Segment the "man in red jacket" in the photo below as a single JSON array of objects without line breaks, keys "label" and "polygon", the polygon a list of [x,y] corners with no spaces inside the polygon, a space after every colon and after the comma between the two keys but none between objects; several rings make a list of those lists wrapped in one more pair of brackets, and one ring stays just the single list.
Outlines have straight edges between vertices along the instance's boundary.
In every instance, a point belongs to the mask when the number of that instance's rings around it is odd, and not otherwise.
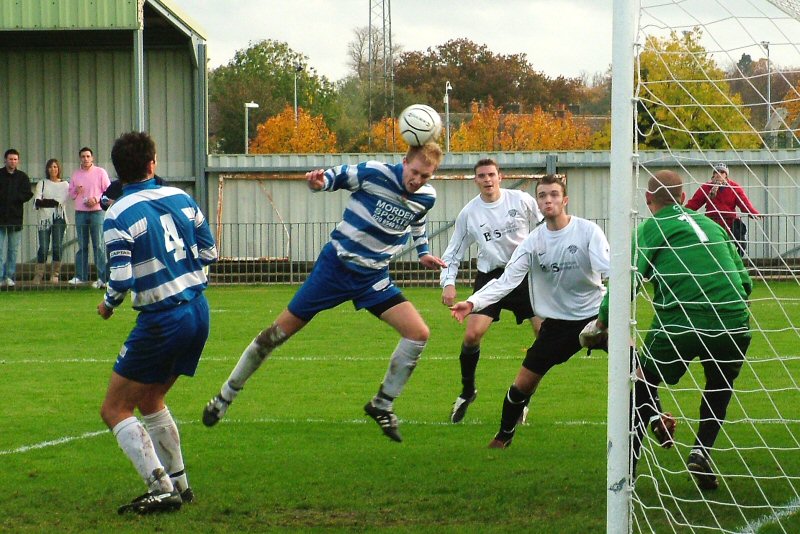
[{"label": "man in red jacket", "polygon": [[733,239],[741,257],[745,255],[747,228],[738,216],[736,208],[756,219],[759,219],[759,212],[752,204],[741,186],[728,178],[728,166],[723,162],[715,163],[712,179],[700,187],[686,205],[686,207],[696,211],[705,204],[705,215],[723,227]]}]

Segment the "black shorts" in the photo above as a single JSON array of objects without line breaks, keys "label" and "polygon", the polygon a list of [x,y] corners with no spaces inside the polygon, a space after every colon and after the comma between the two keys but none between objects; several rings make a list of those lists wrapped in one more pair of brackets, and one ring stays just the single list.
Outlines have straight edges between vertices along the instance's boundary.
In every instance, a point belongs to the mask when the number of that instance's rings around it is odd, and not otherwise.
[{"label": "black shorts", "polygon": [[[511,311],[515,315],[517,324],[521,324],[524,320],[532,318],[534,314],[531,304],[531,299],[528,286],[528,276],[511,292],[499,301],[479,311],[472,313],[492,317],[494,323],[499,321],[501,310],[504,309]],[[504,269],[498,268],[488,273],[478,272],[473,287],[473,294],[479,290],[491,281],[502,276]]]},{"label": "black shorts", "polygon": [[528,350],[522,365],[527,369],[539,375],[544,375],[554,366],[565,362],[581,350],[579,335],[585,325],[598,316],[594,316],[585,319],[573,320],[545,319],[542,324],[538,336]]}]

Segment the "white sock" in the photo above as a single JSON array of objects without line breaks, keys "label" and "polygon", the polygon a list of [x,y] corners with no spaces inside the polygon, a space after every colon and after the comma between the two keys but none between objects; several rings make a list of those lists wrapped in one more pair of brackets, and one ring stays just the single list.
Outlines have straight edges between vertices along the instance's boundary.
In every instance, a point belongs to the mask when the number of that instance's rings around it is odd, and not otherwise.
[{"label": "white sock", "polygon": [[[399,396],[414,370],[422,352],[426,345],[425,341],[418,341],[402,338],[396,347],[393,353],[386,373],[382,383],[381,390],[383,394],[393,399]],[[379,407],[385,399],[375,396],[375,405]],[[391,407],[391,401],[389,403]]]},{"label": "white sock", "polygon": [[248,380],[268,357],[272,351],[286,341],[289,337],[274,323],[273,325],[263,331],[247,346],[222,389],[223,397],[229,401],[233,401]]},{"label": "white sock", "polygon": [[177,426],[167,407],[162,410],[143,417],[144,424],[151,438],[158,457],[176,489],[181,493],[188,488],[188,481],[182,456],[180,437]]},{"label": "white sock", "polygon": [[112,430],[120,447],[130,460],[151,491],[163,491],[170,492],[174,490],[169,477],[154,478],[154,473],[159,469],[164,470],[155,451],[152,440],[149,434],[136,417],[131,416],[117,424]]},{"label": "white sock", "polygon": [[223,386],[223,396],[226,400],[233,401],[248,380],[266,359],[270,351],[265,352],[261,346],[254,339],[245,349],[227,381]]}]

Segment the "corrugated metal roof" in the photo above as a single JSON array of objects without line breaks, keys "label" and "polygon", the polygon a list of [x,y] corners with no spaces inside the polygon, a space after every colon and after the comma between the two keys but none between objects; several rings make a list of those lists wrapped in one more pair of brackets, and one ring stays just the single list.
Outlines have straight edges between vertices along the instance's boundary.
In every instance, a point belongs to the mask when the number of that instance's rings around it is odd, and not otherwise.
[{"label": "corrugated metal roof", "polygon": [[159,5],[163,7],[162,14],[168,15],[177,26],[182,26],[185,33],[192,32],[204,40],[207,40],[207,32],[199,24],[181,9],[174,5],[171,0],[147,0],[150,5],[158,8]]},{"label": "corrugated metal roof", "polygon": [[[0,5],[0,31],[75,30],[134,30],[142,27],[144,0],[1,0]],[[169,0],[146,0],[146,3],[167,19],[183,33],[187,35],[195,34],[205,41],[207,33],[193,20]]]},{"label": "corrugated metal roof", "polygon": [[136,29],[140,27],[140,19],[139,0],[60,0],[56,1],[46,0],[20,0],[10,1],[0,1],[0,30],[37,30]]}]

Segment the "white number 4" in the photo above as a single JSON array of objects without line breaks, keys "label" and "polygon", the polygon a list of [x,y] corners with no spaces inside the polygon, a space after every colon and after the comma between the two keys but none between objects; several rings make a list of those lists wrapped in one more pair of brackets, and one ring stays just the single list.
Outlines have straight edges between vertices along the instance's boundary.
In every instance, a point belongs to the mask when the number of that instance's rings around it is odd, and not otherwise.
[{"label": "white number 4", "polygon": [[185,245],[177,230],[174,220],[170,214],[163,214],[160,218],[161,223],[164,230],[164,239],[166,251],[169,253],[174,251],[174,257],[175,261],[183,260],[186,256]]},{"label": "white number 4", "polygon": [[678,217],[679,220],[687,222],[692,228],[696,234],[698,238],[701,243],[708,242],[709,240],[707,235],[700,227],[693,218],[684,213]]}]

